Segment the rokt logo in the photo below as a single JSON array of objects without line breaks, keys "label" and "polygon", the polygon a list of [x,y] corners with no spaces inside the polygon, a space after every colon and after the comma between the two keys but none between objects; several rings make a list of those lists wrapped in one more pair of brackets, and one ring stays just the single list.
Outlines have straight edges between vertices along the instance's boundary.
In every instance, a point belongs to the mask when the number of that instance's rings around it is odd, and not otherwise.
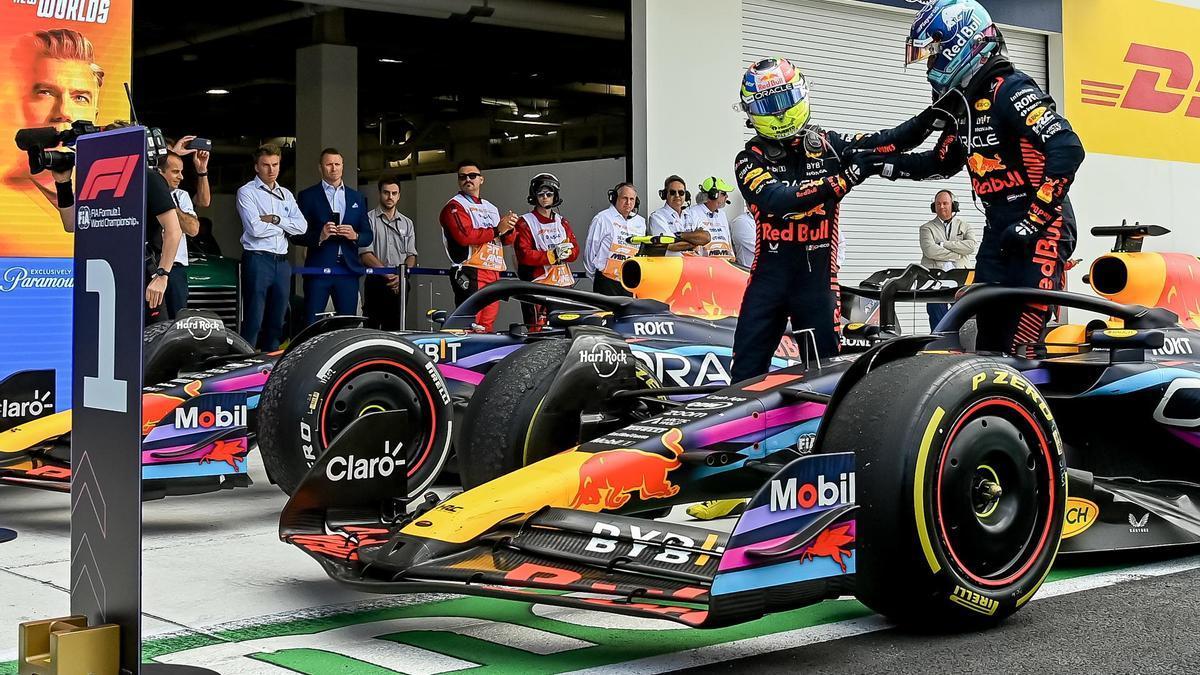
[{"label": "rokt logo", "polygon": [[223,428],[246,425],[247,409],[245,405],[239,405],[228,411],[218,404],[213,411],[201,411],[197,406],[184,409],[179,408],[175,409],[175,422],[174,426],[178,429],[191,429],[198,428],[202,429]]},{"label": "rokt logo", "polygon": [[[1185,117],[1200,118],[1200,82],[1196,83],[1196,88],[1192,91],[1194,67],[1191,57],[1185,52],[1131,42],[1123,62],[1151,67],[1157,70],[1138,68],[1127,85],[1085,79],[1081,80],[1081,101],[1087,104],[1164,114],[1174,114],[1189,97],[1191,101],[1183,113]],[[1167,75],[1165,87],[1171,91],[1158,88],[1162,69]]]},{"label": "rokt logo", "polygon": [[113,197],[118,199],[124,196],[128,188],[134,172],[138,165],[140,156],[136,154],[127,156],[103,158],[93,162],[80,192],[80,201],[90,201],[96,199],[103,191],[113,191]]}]

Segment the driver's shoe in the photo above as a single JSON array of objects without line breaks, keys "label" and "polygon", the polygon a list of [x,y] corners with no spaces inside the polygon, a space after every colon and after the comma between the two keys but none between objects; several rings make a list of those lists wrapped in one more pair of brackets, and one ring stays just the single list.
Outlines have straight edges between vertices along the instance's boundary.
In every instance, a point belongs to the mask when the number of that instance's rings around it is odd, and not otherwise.
[{"label": "driver's shoe", "polygon": [[699,520],[710,520],[725,517],[737,516],[744,512],[747,500],[741,499],[726,499],[705,501],[691,505],[686,510],[687,515]]}]

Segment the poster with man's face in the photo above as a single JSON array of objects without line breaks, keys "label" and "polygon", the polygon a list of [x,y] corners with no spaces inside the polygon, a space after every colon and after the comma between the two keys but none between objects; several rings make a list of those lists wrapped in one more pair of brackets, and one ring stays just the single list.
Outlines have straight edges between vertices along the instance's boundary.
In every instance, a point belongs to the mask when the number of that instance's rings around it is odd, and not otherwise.
[{"label": "poster with man's face", "polygon": [[57,215],[53,178],[47,170],[31,176],[27,154],[17,148],[14,139],[18,129],[42,127],[69,128],[73,121],[86,120],[102,126],[116,119],[129,119],[129,108],[122,84],[130,81],[132,0],[0,0],[0,103],[0,257],[71,257],[73,249],[71,234],[64,232]]}]

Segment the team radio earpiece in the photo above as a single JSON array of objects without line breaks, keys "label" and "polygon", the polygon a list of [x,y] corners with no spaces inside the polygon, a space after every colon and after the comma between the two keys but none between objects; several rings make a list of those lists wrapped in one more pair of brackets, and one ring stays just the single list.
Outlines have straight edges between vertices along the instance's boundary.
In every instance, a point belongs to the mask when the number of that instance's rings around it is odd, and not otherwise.
[{"label": "team radio earpiece", "polygon": [[930,204],[931,212],[937,214],[936,201],[937,197],[944,193],[950,195],[952,202],[952,213],[958,214],[960,210],[960,205],[953,193],[949,190],[941,190],[935,194],[935,201]]},{"label": "team radio earpiece", "polygon": [[[616,206],[617,196],[620,190],[625,187],[637,188],[632,183],[626,182],[621,182],[607,192],[610,205]],[[636,213],[640,208],[640,197],[635,197],[635,204],[633,212]]]}]

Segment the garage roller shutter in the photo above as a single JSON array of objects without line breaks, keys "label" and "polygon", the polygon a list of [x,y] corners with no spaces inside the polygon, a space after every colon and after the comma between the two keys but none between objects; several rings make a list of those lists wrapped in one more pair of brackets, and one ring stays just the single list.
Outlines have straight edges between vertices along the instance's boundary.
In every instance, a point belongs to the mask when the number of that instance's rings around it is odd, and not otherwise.
[{"label": "garage roller shutter", "polygon": [[[744,65],[771,55],[781,55],[798,64],[811,85],[813,121],[822,127],[845,132],[871,131],[894,126],[929,105],[930,91],[922,65],[903,66],[904,45],[914,12],[896,12],[866,4],[845,4],[816,0],[743,0],[742,48]],[[844,201],[841,223],[846,235],[847,254],[840,278],[855,284],[874,270],[919,262],[918,226],[932,217],[929,207],[934,192],[945,187],[954,191],[962,206],[962,215],[975,229],[977,238],[982,235],[983,215],[973,207],[965,170],[950,180],[918,182],[874,179],[852,191]],[[1046,36],[1003,28],[1012,61],[1047,88]],[[908,305],[898,308],[906,332],[928,328],[924,308]]]}]

